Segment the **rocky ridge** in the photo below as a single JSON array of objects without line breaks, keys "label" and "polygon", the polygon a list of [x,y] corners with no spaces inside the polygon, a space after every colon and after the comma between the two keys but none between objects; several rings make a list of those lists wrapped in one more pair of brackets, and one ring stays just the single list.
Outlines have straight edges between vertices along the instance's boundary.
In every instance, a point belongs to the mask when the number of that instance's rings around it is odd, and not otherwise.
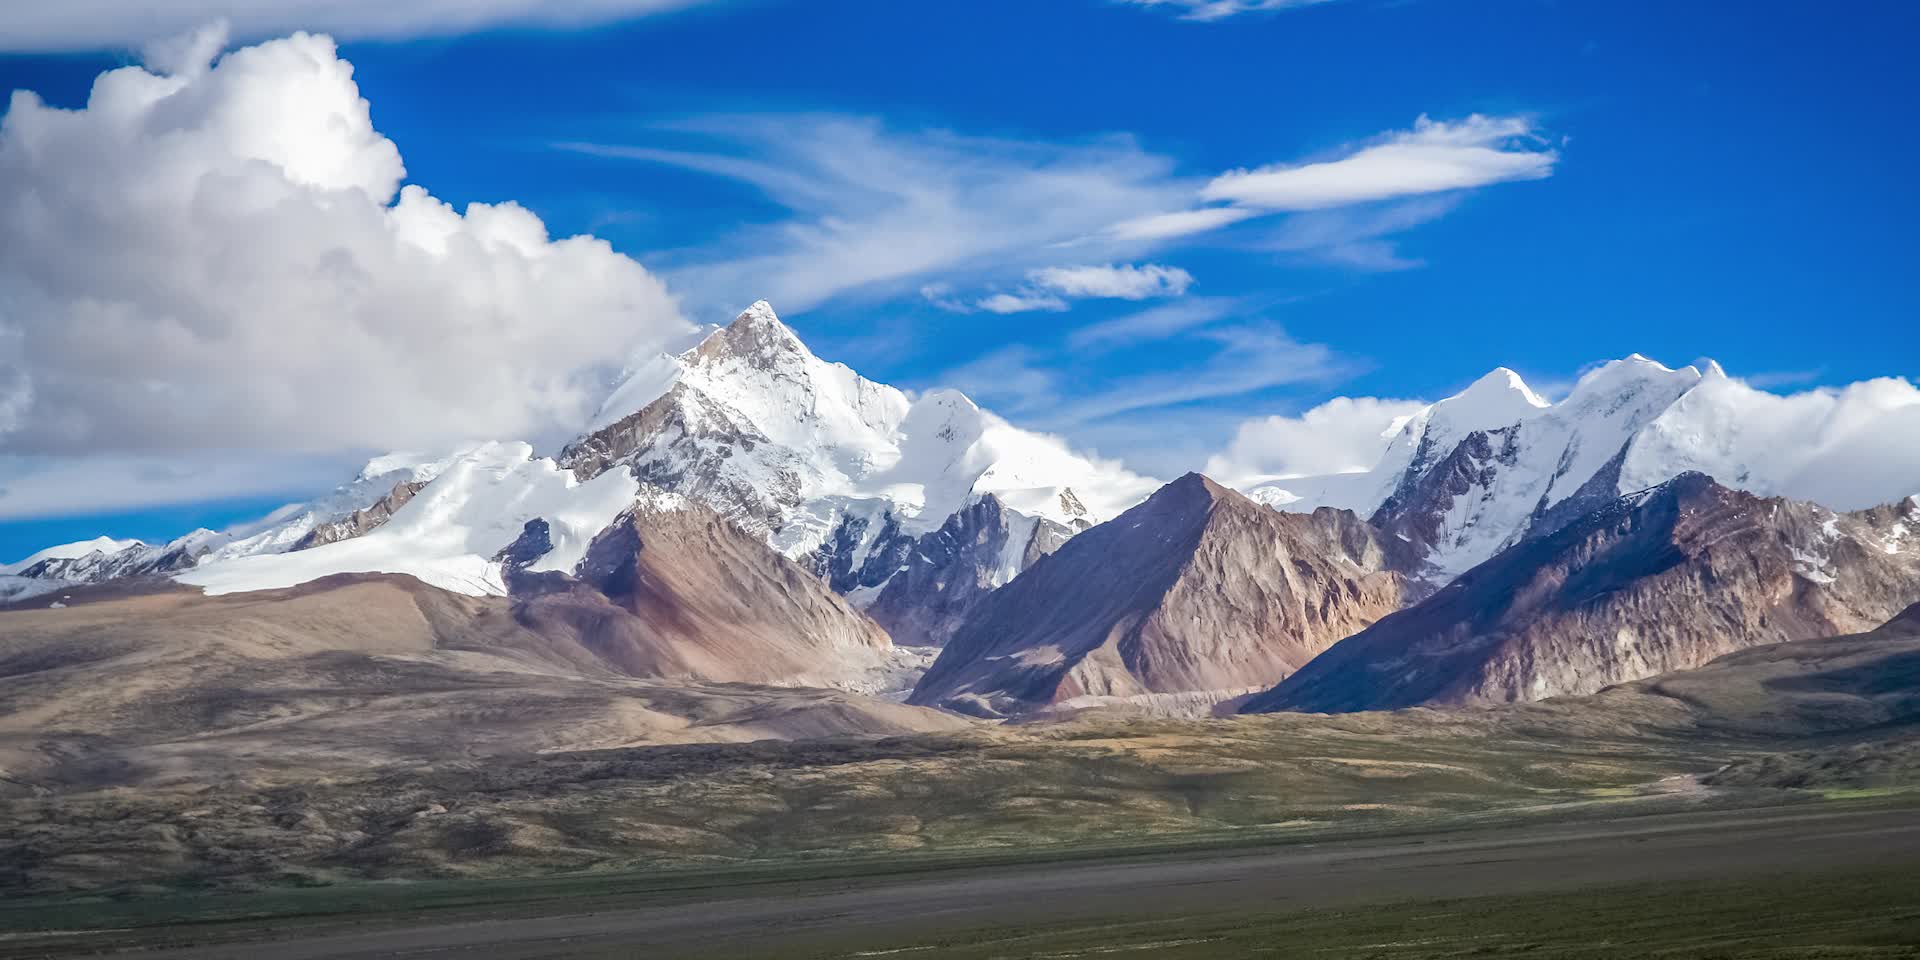
[{"label": "rocky ridge", "polygon": [[1245,710],[1330,712],[1506,702],[1591,693],[1609,685],[1691,667],[1747,647],[1871,630],[1920,599],[1920,545],[1910,534],[1920,528],[1920,499],[1846,514],[1783,498],[1764,498],[1723,486],[1703,474],[1687,473],[1658,487],[1621,498],[1549,534],[1524,540],[1462,576],[1431,597],[1338,643],[1310,664],[1246,704]]},{"label": "rocky ridge", "polygon": [[1374,532],[1352,512],[1326,509],[1307,515],[1276,512],[1197,474],[1188,474],[1113,520],[1080,534],[981,601],[962,623],[908,701],[984,716],[1015,715],[1087,697],[1112,702],[1182,693],[1219,701],[1289,674],[1328,646],[1401,606],[1402,578],[1393,572]]}]

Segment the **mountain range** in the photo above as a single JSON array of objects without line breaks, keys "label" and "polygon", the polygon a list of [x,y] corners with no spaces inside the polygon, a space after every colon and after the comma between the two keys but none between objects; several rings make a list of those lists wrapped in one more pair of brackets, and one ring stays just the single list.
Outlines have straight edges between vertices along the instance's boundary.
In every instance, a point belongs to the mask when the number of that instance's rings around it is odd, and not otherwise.
[{"label": "mountain range", "polygon": [[104,538],[50,548],[0,570],[0,600],[37,610],[189,590],[210,597],[277,597],[343,576],[396,576],[485,604],[512,625],[514,656],[633,679],[834,688],[982,717],[1049,716],[1088,710],[1199,713],[1237,709],[1335,711],[1536,699],[1578,693],[1696,665],[1745,646],[1871,629],[1920,597],[1919,476],[1832,477],[1821,453],[1898,436],[1916,413],[1891,409],[1880,423],[1814,424],[1822,443],[1782,452],[1770,401],[1710,363],[1673,369],[1637,355],[1595,367],[1553,403],[1504,367],[1392,426],[1370,470],[1326,476],[1256,478],[1236,491],[1195,473],[1164,484],[1005,421],[951,389],[910,394],[816,357],[763,301],[685,352],[632,363],[590,424],[550,457],[521,442],[489,442],[444,454],[379,457],[334,493],[229,532],[200,531],[159,546]]}]

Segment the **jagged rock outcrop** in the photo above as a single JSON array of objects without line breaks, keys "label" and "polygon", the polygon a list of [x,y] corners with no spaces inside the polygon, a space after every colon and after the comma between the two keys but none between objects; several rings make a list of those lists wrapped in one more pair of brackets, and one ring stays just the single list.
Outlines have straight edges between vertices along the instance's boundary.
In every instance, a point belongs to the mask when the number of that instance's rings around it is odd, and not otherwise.
[{"label": "jagged rock outcrop", "polygon": [[391,491],[369,506],[355,510],[341,519],[319,523],[295,543],[292,549],[300,550],[337,542],[364,535],[386,523],[402,507],[412,500],[414,496],[427,486],[427,480],[406,480],[395,484]]},{"label": "jagged rock outcrop", "polygon": [[1763,644],[1860,632],[1881,625],[1920,597],[1920,500],[1843,515],[1812,504],[1733,491],[1698,473],[1688,473],[1656,488],[1622,498],[1550,534],[1523,540],[1458,578],[1434,596],[1334,645],[1313,662],[1245,705],[1245,710],[1332,712],[1515,701],[1593,692],[1612,684],[1695,667],[1729,652]]},{"label": "jagged rock outcrop", "polygon": [[1080,698],[1124,698],[1204,691],[1223,698],[1287,675],[1331,644],[1401,606],[1402,578],[1386,569],[1387,559],[1370,527],[1350,512],[1326,509],[1302,515],[1275,512],[1198,474],[1188,474],[1116,518],[1075,537],[981,602],[956,632],[908,701],[989,716],[1011,715]]},{"label": "jagged rock outcrop", "polygon": [[1252,483],[1249,496],[1280,509],[1302,511],[1325,505],[1349,508],[1373,520],[1399,563],[1407,565],[1423,590],[1433,590],[1523,539],[1548,535],[1632,491],[1654,487],[1687,471],[1707,473],[1725,485],[1763,496],[1786,496],[1853,511],[1920,491],[1920,462],[1901,440],[1920,431],[1920,405],[1912,402],[1911,387],[1893,379],[1785,397],[1755,389],[1712,362],[1672,369],[1637,354],[1593,368],[1557,403],[1534,394],[1514,371],[1498,368],[1466,389],[1393,424],[1370,470],[1319,476],[1275,478]]},{"label": "jagged rock outcrop", "polygon": [[[1473,500],[1484,498],[1500,477],[1502,471],[1514,467],[1519,455],[1519,426],[1471,431],[1448,451],[1435,448],[1431,437],[1425,439],[1416,466],[1405,471],[1393,492],[1370,519],[1382,536],[1382,541],[1397,565],[1407,569],[1420,570],[1432,556],[1447,549],[1449,538],[1456,535],[1451,521],[1473,508]],[[1438,584],[1422,583],[1428,592]]]},{"label": "jagged rock outcrop", "polygon": [[[1633,436],[1701,380],[1695,367],[1672,370],[1637,355],[1593,370],[1559,405],[1537,406],[1516,376],[1489,376],[1461,395],[1436,405],[1418,434],[1415,452],[1387,498],[1370,517],[1394,547],[1395,557],[1432,591],[1521,539],[1547,534],[1619,496],[1619,467]],[[1494,402],[1497,395],[1522,399]]]},{"label": "jagged rock outcrop", "polygon": [[763,535],[775,532],[801,503],[800,461],[797,453],[781,449],[732,406],[686,383],[675,383],[665,394],[642,409],[567,446],[558,461],[586,482],[617,465],[626,465],[640,481],[696,498],[747,530]]},{"label": "jagged rock outcrop", "polygon": [[[559,462],[585,481],[622,464],[641,481],[706,504],[863,604],[882,602],[875,615],[912,644],[938,643],[949,633],[979,589],[999,586],[1025,566],[988,557],[981,540],[1020,540],[1008,556],[1031,560],[1097,518],[1088,498],[1115,512],[1145,495],[1151,484],[1110,464],[1082,459],[1055,440],[1017,430],[954,391],[932,391],[916,398],[818,358],[761,302],[684,354],[637,370],[609,404],[644,403],[635,411],[614,417],[563,449]],[[909,572],[919,592],[889,584],[901,571]],[[992,516],[974,514],[990,497]]]},{"label": "jagged rock outcrop", "polygon": [[866,606],[866,612],[887,631],[896,644],[941,647],[988,594],[1007,583],[1037,560],[1059,548],[1078,531],[1066,525],[1009,511],[991,494],[952,516],[940,529],[906,544],[905,549],[869,554],[869,568],[877,558],[894,564],[868,573],[862,585],[878,591]]}]

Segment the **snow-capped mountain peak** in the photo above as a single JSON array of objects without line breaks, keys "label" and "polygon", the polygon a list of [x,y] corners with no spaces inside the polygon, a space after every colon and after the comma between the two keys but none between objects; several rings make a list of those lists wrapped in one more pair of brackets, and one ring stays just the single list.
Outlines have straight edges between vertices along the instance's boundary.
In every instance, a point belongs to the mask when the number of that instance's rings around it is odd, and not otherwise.
[{"label": "snow-capped mountain peak", "polygon": [[[0,578],[21,578],[69,584],[166,573],[188,568],[230,540],[230,536],[201,528],[163,544],[151,545],[137,539],[121,540],[104,537],[46,548],[19,562],[0,566]],[[22,595],[14,589],[0,589],[0,597],[15,599]]]},{"label": "snow-capped mountain peak", "polygon": [[45,561],[79,560],[93,554],[108,556],[120,553],[128,549],[144,545],[141,541],[133,539],[116,539],[105,535],[92,539],[57,545],[40,550],[17,562],[0,565],[0,576],[20,575]]},{"label": "snow-capped mountain peak", "polygon": [[793,331],[782,322],[768,302],[761,299],[741,313],[729,324],[716,330],[691,351],[688,360],[693,364],[739,359],[770,365],[776,364],[784,357],[813,358],[813,354]]},{"label": "snow-capped mountain peak", "polygon": [[667,364],[643,362],[613,394],[625,412],[604,411],[600,426],[567,447],[560,458],[585,478],[623,462],[644,481],[699,498],[742,525],[763,532],[779,551],[796,558],[818,551],[850,521],[876,530],[883,516],[905,533],[930,533],[980,495],[995,494],[1014,511],[1063,522],[1113,515],[1150,491],[1154,485],[1119,466],[1079,456],[1058,439],[1021,430],[980,408],[957,390],[931,390],[917,398],[816,357],[763,300]]},{"label": "snow-capped mountain peak", "polygon": [[1448,408],[1456,419],[1477,421],[1489,425],[1502,425],[1549,407],[1551,403],[1538,395],[1515,370],[1505,367],[1497,367],[1454,396],[1440,402],[1435,406]]},{"label": "snow-capped mountain peak", "polygon": [[1533,391],[1514,370],[1499,367],[1480,378],[1461,392],[1432,404],[1405,426],[1395,444],[1416,455],[1423,450],[1434,456],[1443,456],[1472,432],[1508,427],[1548,411],[1552,405]]},{"label": "snow-capped mountain peak", "polygon": [[579,561],[593,537],[633,504],[641,489],[630,476],[616,471],[584,484],[549,458],[535,458],[529,444],[488,442],[436,462],[436,476],[377,527],[362,534],[305,549],[241,554],[217,554],[177,578],[216,594],[289,587],[332,574],[370,572],[404,573],[451,591],[479,595],[505,593],[500,564],[494,559],[520,536],[528,522],[538,519],[546,524],[550,549],[530,565],[531,570],[566,570]]},{"label": "snow-capped mountain peak", "polygon": [[1307,510],[1322,505],[1346,506],[1368,516],[1407,547],[1405,561],[1437,585],[1470,568],[1536,527],[1597,498],[1619,495],[1619,465],[1631,439],[1702,380],[1696,367],[1670,368],[1637,353],[1590,369],[1560,403],[1547,403],[1511,369],[1497,368],[1458,394],[1430,405],[1402,428],[1373,470],[1361,475],[1276,481],[1252,491],[1258,500],[1286,510]]},{"label": "snow-capped mountain peak", "polygon": [[1547,405],[1508,370],[1497,369],[1454,397],[1437,402],[1407,421],[1373,469],[1364,473],[1272,481],[1249,491],[1256,499],[1280,509],[1300,511],[1323,505],[1346,506],[1366,515],[1404,549],[1403,561],[1436,587],[1520,539],[1545,533],[1625,493],[1654,486],[1691,470],[1707,474],[1727,486],[1764,495],[1813,500],[1838,509],[1861,509],[1908,495],[1920,484],[1920,463],[1889,438],[1920,434],[1920,396],[1905,380],[1868,381],[1839,391],[1815,390],[1789,398],[1762,391],[1730,376],[1714,361],[1674,369],[1638,353],[1587,370],[1563,400]]},{"label": "snow-capped mountain peak", "polygon": [[1556,406],[1556,412],[1568,419],[1624,417],[1635,420],[1650,409],[1655,415],[1700,381],[1703,374],[1695,367],[1689,366],[1674,369],[1636,353],[1624,359],[1607,362],[1583,375],[1565,400]]}]

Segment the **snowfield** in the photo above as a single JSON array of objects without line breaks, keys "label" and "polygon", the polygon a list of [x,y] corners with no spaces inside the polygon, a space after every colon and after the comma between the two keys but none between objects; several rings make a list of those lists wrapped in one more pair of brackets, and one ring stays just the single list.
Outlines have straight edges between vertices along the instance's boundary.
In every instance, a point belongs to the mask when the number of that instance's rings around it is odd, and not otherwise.
[{"label": "snowfield", "polygon": [[640,486],[629,474],[616,470],[583,484],[548,458],[534,458],[532,447],[523,443],[487,443],[451,459],[435,479],[387,523],[364,536],[295,552],[210,559],[176,578],[218,594],[282,588],[341,573],[406,573],[441,589],[477,596],[506,594],[501,565],[493,558],[520,536],[528,520],[546,520],[554,547],[532,567],[539,570],[572,570],[595,535],[635,502]]}]

